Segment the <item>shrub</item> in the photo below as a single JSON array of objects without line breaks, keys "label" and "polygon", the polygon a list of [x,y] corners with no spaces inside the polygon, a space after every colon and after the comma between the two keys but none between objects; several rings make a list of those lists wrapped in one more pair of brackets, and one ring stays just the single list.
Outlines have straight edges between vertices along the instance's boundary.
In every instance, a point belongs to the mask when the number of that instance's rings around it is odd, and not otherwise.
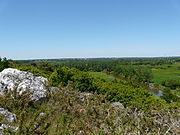
[{"label": "shrub", "polygon": [[40,70],[34,67],[30,66],[21,66],[16,68],[19,69],[19,70],[33,73],[35,76],[42,76],[46,78],[49,77],[47,75]]},{"label": "shrub", "polygon": [[1,59],[0,57],[0,72],[6,68],[8,68],[10,64],[9,60],[8,60],[5,58]]}]

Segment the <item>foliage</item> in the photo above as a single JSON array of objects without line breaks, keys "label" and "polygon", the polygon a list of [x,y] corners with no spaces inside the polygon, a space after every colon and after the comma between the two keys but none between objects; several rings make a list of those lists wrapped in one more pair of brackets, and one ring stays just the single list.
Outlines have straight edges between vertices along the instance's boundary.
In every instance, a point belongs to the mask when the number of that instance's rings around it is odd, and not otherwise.
[{"label": "foliage", "polygon": [[[72,135],[76,134],[85,135],[93,135],[95,134],[100,135],[104,134],[108,135],[133,134],[165,134],[170,135],[179,133],[178,128],[179,123],[178,114],[180,111],[176,104],[172,104],[169,108],[165,108],[158,111],[153,109],[147,114],[140,111],[136,108],[132,109],[128,108],[123,109],[118,111],[112,108],[111,104],[107,101],[105,96],[101,95],[94,94],[91,96],[85,98],[85,101],[82,101],[78,98],[82,93],[72,89],[71,85],[67,85],[67,87],[59,87],[58,90],[49,92],[46,99],[35,102],[30,101],[28,97],[28,92],[24,95],[18,96],[18,95],[13,98],[10,97],[11,93],[10,93],[4,97],[0,97],[0,107],[6,108],[17,115],[17,121],[12,125],[19,126],[19,131],[15,134],[22,135],[36,135],[40,134],[45,135]],[[5,134],[14,134],[9,130],[5,130]],[[0,122],[2,123],[5,121],[1,118]]]},{"label": "foliage", "polygon": [[10,63],[10,61],[5,58],[1,59],[3,58],[0,58],[0,72],[4,69],[9,67]]},{"label": "foliage", "polygon": [[162,108],[166,106],[166,104],[160,99],[153,96],[153,95],[143,88],[139,87],[139,88],[134,87],[130,85],[121,83],[119,82],[108,82],[102,79],[94,77],[90,74],[89,73],[80,71],[76,69],[72,69],[65,67],[61,67],[63,68],[58,68],[55,72],[54,71],[50,77],[50,80],[53,86],[59,86],[57,85],[61,84],[64,86],[68,84],[68,81],[72,81],[72,84],[73,88],[82,92],[86,91],[89,92],[96,92],[99,94],[109,95],[108,100],[113,102],[118,101],[122,103],[126,106],[133,107],[131,108],[136,107],[140,109],[148,112],[151,107],[155,108],[154,104],[156,103],[157,108],[161,107]]},{"label": "foliage", "polygon": [[42,72],[42,73],[47,74],[45,75],[49,77],[54,70],[54,66],[51,64],[45,61],[41,61],[43,62],[32,63],[29,65],[35,67],[36,68]]},{"label": "foliage", "polygon": [[111,75],[101,72],[89,72],[91,75],[98,78],[108,82],[117,82],[125,84],[127,83],[127,81],[118,79],[115,77]]},{"label": "foliage", "polygon": [[47,75],[40,70],[35,67],[29,66],[21,66],[16,69],[18,69],[24,71],[30,72],[34,74],[36,76],[42,76],[47,78]]},{"label": "foliage", "polygon": [[162,82],[162,85],[171,89],[175,89],[180,88],[180,80],[174,79],[170,80],[166,80]]},{"label": "foliage", "polygon": [[101,72],[105,70],[109,72],[109,71],[113,71],[116,66],[119,65],[147,65],[156,66],[160,65],[169,64],[175,63],[178,58],[174,58],[169,57],[165,58],[85,58],[77,59],[79,58],[69,59],[55,59],[37,60],[23,60],[17,61],[26,64],[44,62],[48,62],[59,66],[64,67],[64,66],[72,68],[76,68],[82,71],[88,71]]},{"label": "foliage", "polygon": [[54,70],[55,68],[54,66],[47,62],[43,61],[44,62],[38,62],[34,63],[22,64],[18,62],[20,61],[12,61],[10,65],[13,69],[14,68],[25,71],[30,72],[31,72],[37,76],[41,76],[46,77],[48,78]]},{"label": "foliage", "polygon": [[151,70],[146,67],[142,66],[134,66],[120,65],[116,67],[114,71],[114,74],[117,75],[122,76],[131,80],[135,81],[144,82],[142,83],[149,82],[150,82],[152,78],[152,74]]},{"label": "foliage", "polygon": [[163,91],[163,95],[160,97],[165,100],[169,103],[176,102],[180,102],[180,100],[177,96],[173,94],[171,90],[168,88],[167,88]]},{"label": "foliage", "polygon": [[50,76],[49,79],[53,87],[54,86],[58,86],[60,83],[64,86],[68,84],[69,83],[67,82],[72,80],[72,76],[78,72],[78,70],[74,69],[70,69],[66,67],[59,67],[61,68],[57,68]]},{"label": "foliage", "polygon": [[82,73],[78,72],[80,73],[76,74],[72,77],[73,85],[74,89],[76,89],[83,92],[86,91],[91,92],[95,92],[97,88],[95,85],[93,85],[94,78],[92,76],[87,73],[81,72]]},{"label": "foliage", "polygon": [[164,82],[162,81],[171,80],[180,80],[180,75],[179,77],[180,73],[180,70],[177,68],[180,67],[179,63],[175,63],[177,64],[169,65],[165,65],[156,67],[152,67],[153,77],[153,82],[161,84],[162,83]]}]

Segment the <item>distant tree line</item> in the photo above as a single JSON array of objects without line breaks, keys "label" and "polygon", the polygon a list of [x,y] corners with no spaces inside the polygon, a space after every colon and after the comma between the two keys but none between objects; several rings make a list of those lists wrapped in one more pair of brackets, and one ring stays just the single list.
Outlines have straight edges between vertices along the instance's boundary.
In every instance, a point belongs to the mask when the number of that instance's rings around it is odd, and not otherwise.
[{"label": "distant tree line", "polygon": [[57,67],[59,66],[64,67],[64,66],[72,68],[76,68],[82,71],[91,71],[100,72],[105,70],[108,71],[113,71],[116,66],[119,65],[146,65],[155,66],[167,64],[171,64],[175,62],[179,59],[178,58],[174,58],[168,57],[166,58],[97,58],[79,59],[56,59],[32,60],[22,60],[18,61],[18,62],[26,64],[36,63],[43,62],[47,62],[57,66]]},{"label": "distant tree line", "polygon": [[129,79],[129,80],[136,81],[144,83],[147,82],[149,83],[151,81],[152,77],[152,73],[151,69],[148,68],[143,66],[129,65],[120,65],[118,66],[117,66],[113,72],[113,74],[117,75],[122,76]]}]

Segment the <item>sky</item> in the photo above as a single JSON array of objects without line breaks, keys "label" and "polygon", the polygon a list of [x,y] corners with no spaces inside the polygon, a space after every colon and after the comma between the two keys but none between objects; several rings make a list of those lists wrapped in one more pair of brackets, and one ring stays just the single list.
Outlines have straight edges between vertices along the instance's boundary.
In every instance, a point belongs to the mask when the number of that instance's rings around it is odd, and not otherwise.
[{"label": "sky", "polygon": [[117,57],[129,57],[176,56],[180,56],[180,0],[0,0],[0,56],[9,58],[10,59],[37,59],[68,58]]}]

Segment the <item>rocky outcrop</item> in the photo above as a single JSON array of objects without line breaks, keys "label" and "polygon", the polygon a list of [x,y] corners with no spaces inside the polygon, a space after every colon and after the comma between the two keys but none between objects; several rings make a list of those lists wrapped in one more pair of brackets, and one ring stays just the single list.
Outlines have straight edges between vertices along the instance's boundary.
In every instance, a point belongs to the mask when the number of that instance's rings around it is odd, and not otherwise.
[{"label": "rocky outcrop", "polygon": [[8,122],[15,122],[17,120],[16,115],[3,108],[0,108],[0,114],[4,115],[4,119]]},{"label": "rocky outcrop", "polygon": [[20,95],[25,92],[30,92],[30,99],[33,100],[37,101],[38,100],[41,98],[46,97],[46,96],[45,92],[47,91],[46,87],[48,83],[48,81],[46,78],[42,77],[36,77],[31,73],[11,68],[6,68],[8,69],[4,69],[1,73],[0,71],[0,95],[2,95],[6,92],[4,91],[11,91],[16,90],[16,92]]}]

